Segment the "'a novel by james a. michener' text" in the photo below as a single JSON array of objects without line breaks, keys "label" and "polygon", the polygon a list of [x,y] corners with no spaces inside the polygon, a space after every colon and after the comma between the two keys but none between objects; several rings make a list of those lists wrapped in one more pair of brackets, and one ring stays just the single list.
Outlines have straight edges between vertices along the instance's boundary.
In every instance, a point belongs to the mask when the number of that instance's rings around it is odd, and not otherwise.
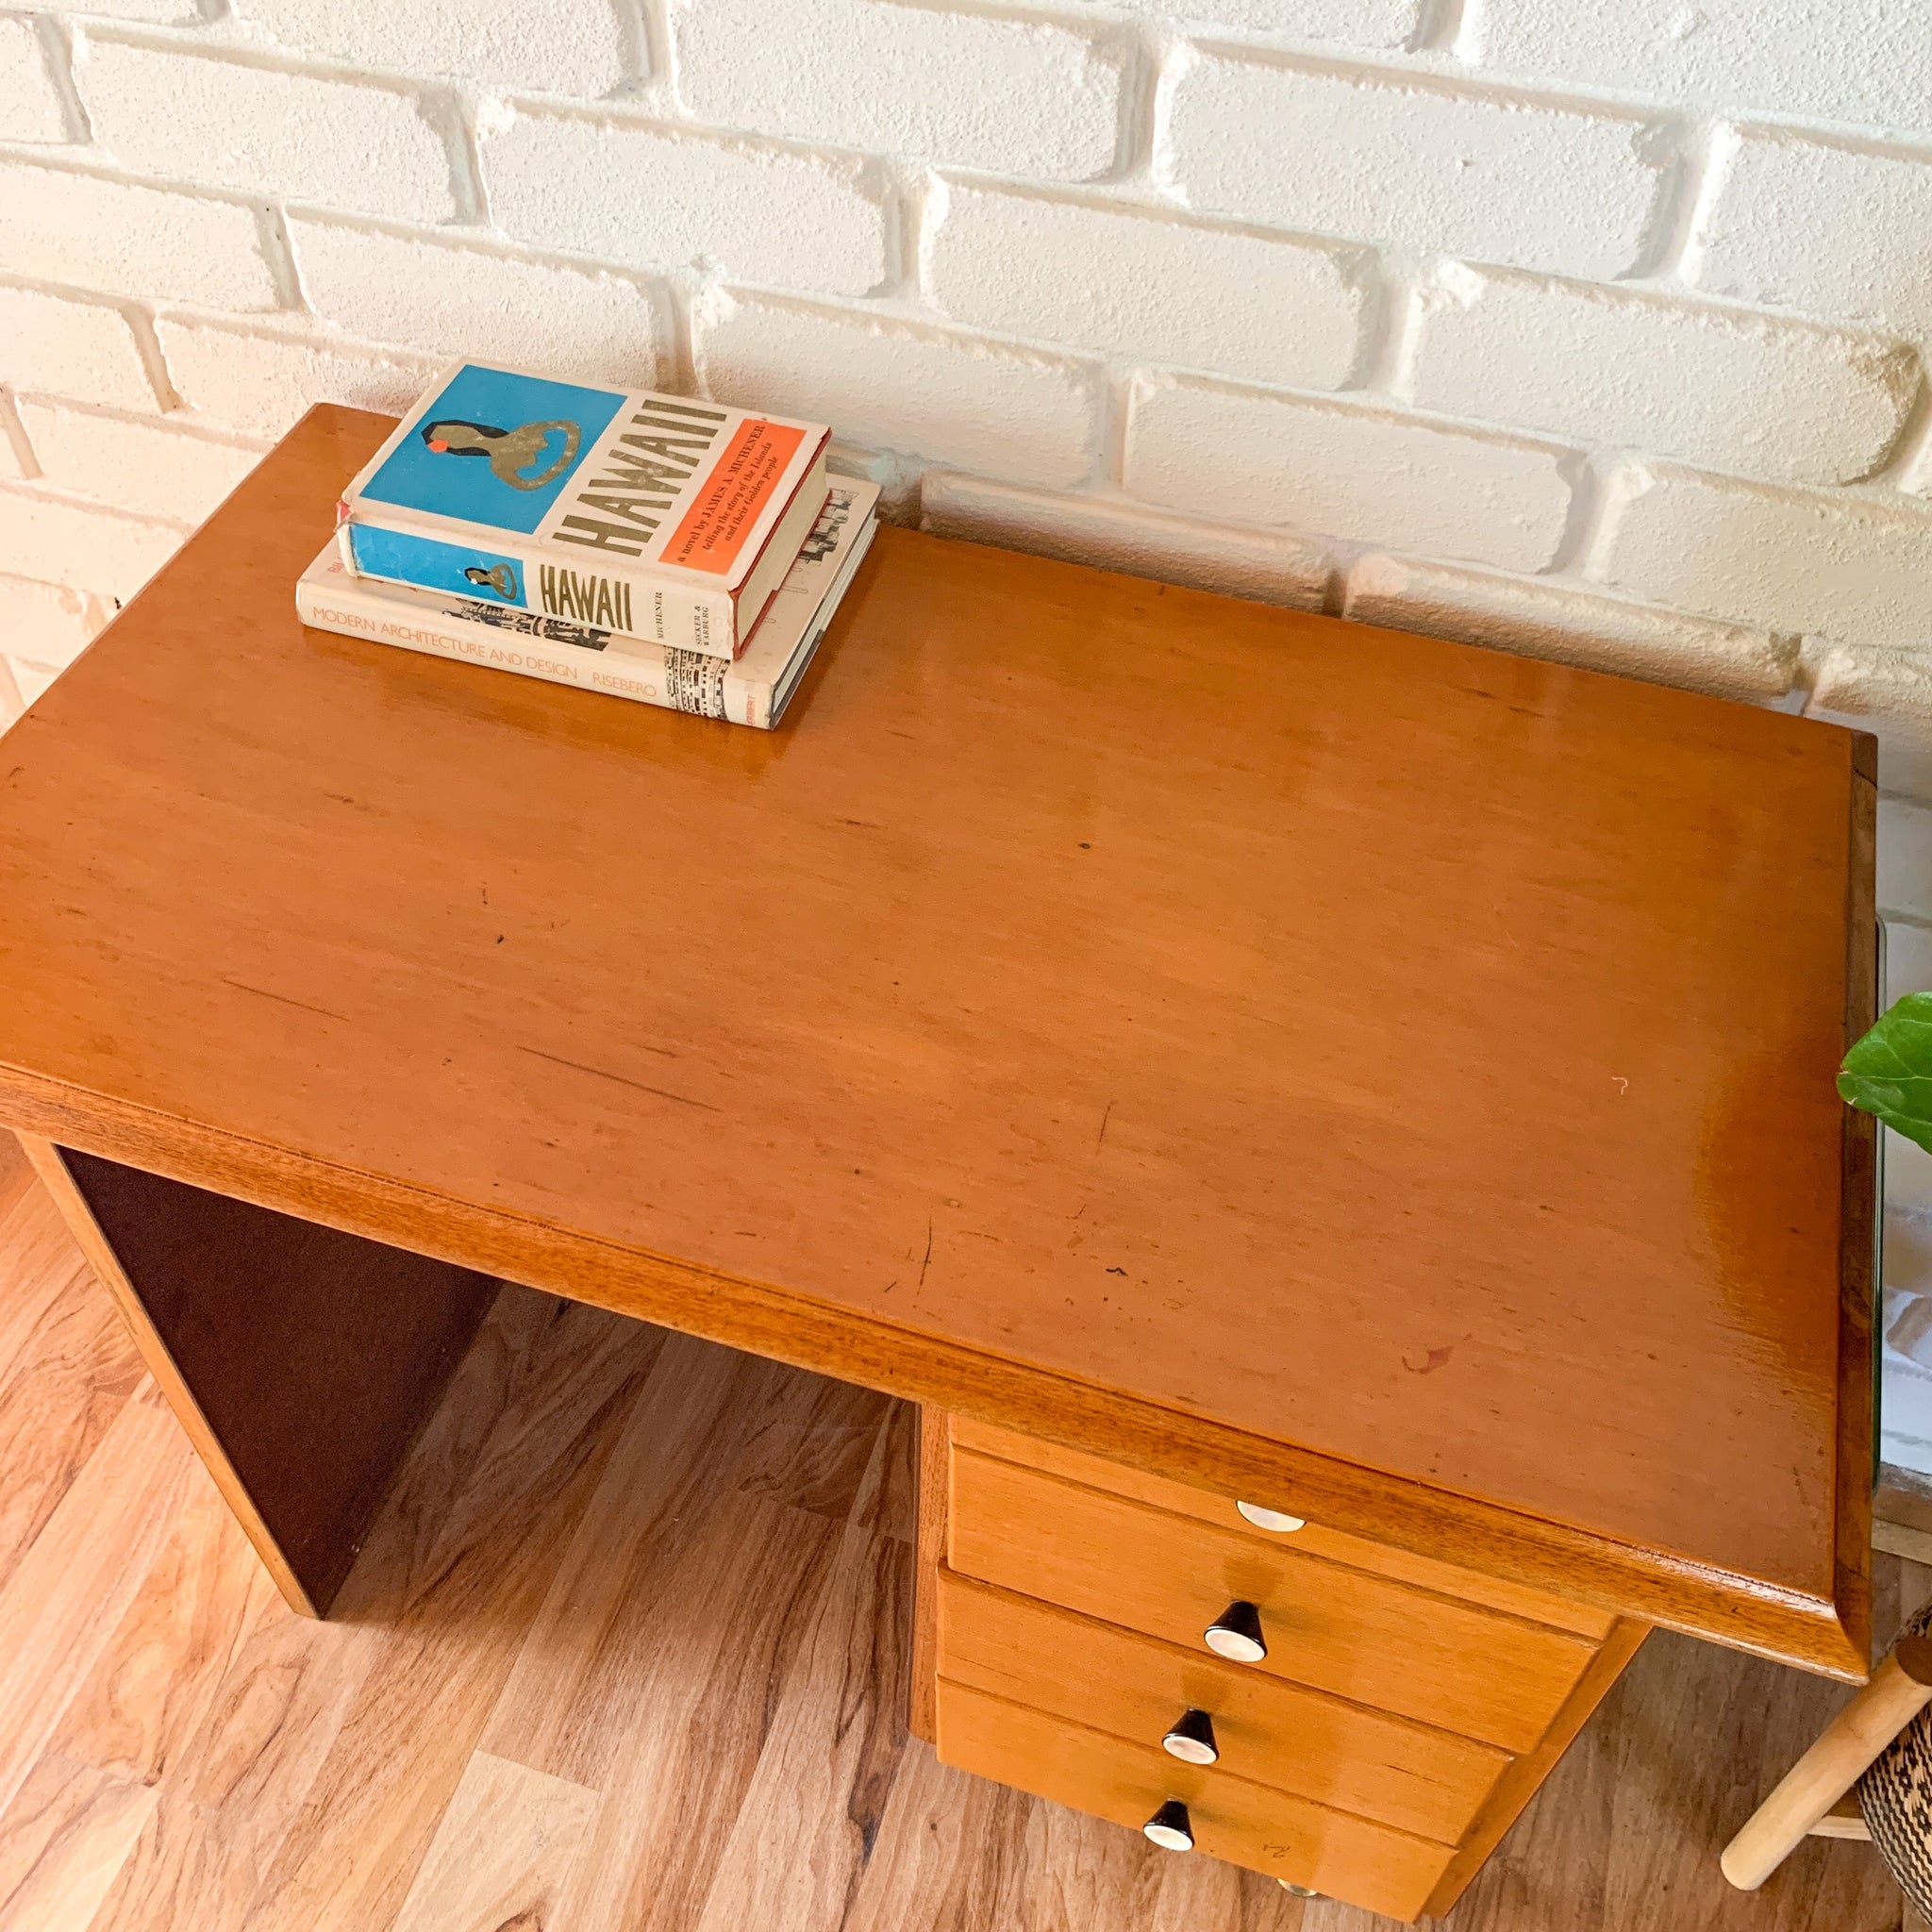
[{"label": "'a novel by james a. michener' text", "polygon": [[468,362],[445,370],[342,495],[337,514],[344,564],[358,575],[486,601],[730,659],[742,649],[825,504],[827,428],[682,397],[589,387]]}]

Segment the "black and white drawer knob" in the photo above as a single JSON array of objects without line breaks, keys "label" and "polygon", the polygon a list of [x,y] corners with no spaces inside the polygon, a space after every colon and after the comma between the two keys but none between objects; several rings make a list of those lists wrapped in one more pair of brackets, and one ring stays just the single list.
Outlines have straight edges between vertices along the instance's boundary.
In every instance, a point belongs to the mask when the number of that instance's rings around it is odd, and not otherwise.
[{"label": "black and white drawer knob", "polygon": [[1275,1533],[1288,1533],[1298,1531],[1306,1526],[1307,1520],[1238,1499],[1236,1506],[1239,1514],[1252,1525]]},{"label": "black and white drawer knob", "polygon": [[1173,1757],[1194,1765],[1212,1765],[1218,1760],[1219,1753],[1211,1715],[1198,1707],[1190,1707],[1182,1713],[1162,1738],[1162,1746]]},{"label": "black and white drawer knob", "polygon": [[1248,1663],[1258,1662],[1266,1657],[1267,1651],[1257,1608],[1251,1601],[1236,1600],[1205,1631],[1205,1641],[1210,1650],[1227,1659]]},{"label": "black and white drawer knob", "polygon": [[1166,1800],[1142,1827],[1144,1836],[1155,1844],[1168,1850],[1186,1851],[1193,1849],[1194,1841],[1189,1811],[1185,1804],[1177,1800]]}]

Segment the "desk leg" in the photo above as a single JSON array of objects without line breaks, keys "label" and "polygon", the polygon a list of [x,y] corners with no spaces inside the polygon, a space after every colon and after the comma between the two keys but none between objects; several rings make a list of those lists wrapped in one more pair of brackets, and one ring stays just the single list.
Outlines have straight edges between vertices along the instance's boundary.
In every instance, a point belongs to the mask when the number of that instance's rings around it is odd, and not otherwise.
[{"label": "desk leg", "polygon": [[498,1284],[487,1276],[25,1136],[22,1144],[128,1325],[145,1362],[290,1606],[308,1615],[324,1616],[348,1571],[399,1462],[488,1309]]}]

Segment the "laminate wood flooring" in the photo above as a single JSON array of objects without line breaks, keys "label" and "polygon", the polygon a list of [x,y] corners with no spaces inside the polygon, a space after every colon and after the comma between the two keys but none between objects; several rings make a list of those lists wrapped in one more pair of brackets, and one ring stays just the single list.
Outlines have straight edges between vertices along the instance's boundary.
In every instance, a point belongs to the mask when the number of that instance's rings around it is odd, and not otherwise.
[{"label": "laminate wood flooring", "polygon": [[[156,1393],[46,1200],[0,1133],[0,1932],[1375,1932],[1389,1923],[1204,1859],[1159,1853],[1133,1834],[943,1768],[903,1730],[914,1511],[911,1414],[889,1399],[542,1295],[506,1289],[391,1496],[329,1624],[302,1621],[284,1608]],[[1869,1846],[1812,1841],[1756,1897],[1730,1891],[1716,1870],[1720,1843],[1845,1696],[1842,1688],[1664,1634],[1653,1639],[1447,1924],[1460,1932],[1919,1932]],[[1932,1591],[1932,1573],[1881,1557],[1881,1627]]]}]

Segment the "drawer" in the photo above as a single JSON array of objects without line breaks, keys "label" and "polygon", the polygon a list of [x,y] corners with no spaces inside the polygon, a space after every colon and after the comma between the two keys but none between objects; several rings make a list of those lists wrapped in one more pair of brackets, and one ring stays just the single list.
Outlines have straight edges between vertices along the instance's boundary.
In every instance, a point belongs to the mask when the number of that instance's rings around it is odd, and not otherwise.
[{"label": "drawer", "polygon": [[1195,1707],[1212,1719],[1221,1772],[1452,1845],[1460,1840],[1510,1757],[1501,1749],[1322,1694],[1255,1671],[974,1582],[943,1569],[938,1574],[938,1670],[941,1678],[1121,1740],[1154,1747],[1184,1710]]},{"label": "drawer", "polygon": [[[1524,1586],[1509,1583],[1309,1521],[1291,1533],[1253,1526],[1237,1509],[1236,1499],[958,1415],[951,1417],[952,1441],[960,1446],[1184,1515],[1269,1542],[1292,1534],[1297,1547],[1309,1554],[1601,1641],[1609,1634],[1615,1620],[1610,1613]],[[1247,1499],[1293,1516],[1294,1499],[1267,1496]]]},{"label": "drawer", "polygon": [[964,1574],[1208,1655],[1202,1638],[1207,1625],[1238,1598],[1258,1606],[1268,1656],[1251,1668],[1521,1753],[1536,1744],[1599,1647],[1579,1637],[1306,1554],[1289,1538],[1258,1539],[957,1448],[951,1458],[947,1561]]},{"label": "drawer", "polygon": [[1220,1772],[1188,1767],[1161,1752],[1103,1735],[943,1679],[937,1686],[938,1756],[945,1763],[1139,1831],[1169,1798],[1188,1804],[1196,1850],[1397,1919],[1414,1919],[1454,1856],[1451,1848]]}]

